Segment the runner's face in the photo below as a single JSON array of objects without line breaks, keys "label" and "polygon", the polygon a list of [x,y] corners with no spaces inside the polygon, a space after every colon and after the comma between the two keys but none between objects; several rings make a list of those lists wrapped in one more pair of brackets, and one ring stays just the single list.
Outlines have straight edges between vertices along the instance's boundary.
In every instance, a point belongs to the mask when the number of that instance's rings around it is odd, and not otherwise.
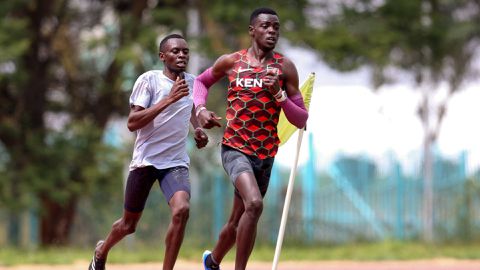
[{"label": "runner's face", "polygon": [[268,49],[274,49],[278,40],[280,32],[280,23],[278,18],[276,15],[268,14],[259,14],[257,18],[254,21],[253,25],[250,26],[249,29],[250,34],[256,43],[262,47]]},{"label": "runner's face", "polygon": [[177,38],[173,38],[168,40],[164,45],[164,50],[159,54],[160,58],[164,63],[165,67],[169,69],[176,72],[181,72],[185,71],[188,64],[189,58],[189,50],[188,45],[184,39]]}]

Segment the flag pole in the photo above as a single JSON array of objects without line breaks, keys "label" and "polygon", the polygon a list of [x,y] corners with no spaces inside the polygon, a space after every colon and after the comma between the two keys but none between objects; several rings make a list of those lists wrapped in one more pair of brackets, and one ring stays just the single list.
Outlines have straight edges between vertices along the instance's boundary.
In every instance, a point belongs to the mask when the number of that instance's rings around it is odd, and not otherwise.
[{"label": "flag pole", "polygon": [[291,169],[290,176],[287,189],[280,225],[276,246],[274,258],[272,268],[272,270],[277,270],[278,262],[282,246],[285,230],[286,223],[288,215],[289,208],[295,179],[296,171],[297,166],[299,157],[301,145],[304,132],[304,129],[300,129],[298,133],[297,145],[295,157],[293,166]]}]

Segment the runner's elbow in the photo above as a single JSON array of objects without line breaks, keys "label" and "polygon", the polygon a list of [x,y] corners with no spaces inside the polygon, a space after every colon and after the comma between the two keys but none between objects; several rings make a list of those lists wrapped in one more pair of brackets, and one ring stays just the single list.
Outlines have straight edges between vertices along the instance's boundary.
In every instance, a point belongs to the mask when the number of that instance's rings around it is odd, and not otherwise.
[{"label": "runner's elbow", "polygon": [[304,128],[308,119],[308,112],[303,113],[305,114],[300,115],[296,118],[292,119],[288,119],[288,116],[287,119],[292,121],[290,121],[290,122],[299,129],[300,129]]},{"label": "runner's elbow", "polygon": [[137,130],[138,129],[138,125],[135,124],[135,122],[129,120],[127,123],[127,127],[130,132],[133,132]]}]

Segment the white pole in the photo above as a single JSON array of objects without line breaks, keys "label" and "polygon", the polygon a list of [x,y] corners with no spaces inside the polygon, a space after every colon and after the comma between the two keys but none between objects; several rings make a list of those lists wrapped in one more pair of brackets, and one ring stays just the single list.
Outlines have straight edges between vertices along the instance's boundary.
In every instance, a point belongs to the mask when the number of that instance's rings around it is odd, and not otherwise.
[{"label": "white pole", "polygon": [[294,183],[295,177],[299,156],[302,140],[304,129],[299,129],[298,136],[297,145],[295,158],[293,166],[291,169],[289,181],[286,194],[280,226],[276,246],[274,258],[272,268],[272,270],[276,270],[278,265],[279,256],[280,254],[284,236],[286,223],[288,215],[289,207],[293,190]]}]

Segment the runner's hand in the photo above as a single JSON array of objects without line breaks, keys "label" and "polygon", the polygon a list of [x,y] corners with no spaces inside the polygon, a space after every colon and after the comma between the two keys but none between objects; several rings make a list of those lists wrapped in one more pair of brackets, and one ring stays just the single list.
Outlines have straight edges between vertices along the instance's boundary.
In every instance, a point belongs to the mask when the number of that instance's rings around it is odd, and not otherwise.
[{"label": "runner's hand", "polygon": [[221,127],[219,120],[223,119],[222,118],[217,116],[215,113],[204,108],[199,112],[197,116],[199,123],[201,127],[206,129],[210,129],[216,126]]},{"label": "runner's hand", "polygon": [[169,94],[168,97],[171,101],[173,103],[186,96],[188,96],[189,92],[189,90],[188,86],[185,81],[185,79],[181,79],[180,77],[177,77],[176,81],[175,81]]},{"label": "runner's hand", "polygon": [[204,131],[203,132],[202,128],[197,128],[195,129],[194,138],[196,142],[196,146],[199,150],[200,149],[204,147],[208,144],[208,137]]},{"label": "runner's hand", "polygon": [[278,93],[278,91],[281,91],[279,83],[278,69],[274,68],[276,69],[268,69],[263,79],[264,83],[264,84],[270,91],[272,95],[274,95]]}]

